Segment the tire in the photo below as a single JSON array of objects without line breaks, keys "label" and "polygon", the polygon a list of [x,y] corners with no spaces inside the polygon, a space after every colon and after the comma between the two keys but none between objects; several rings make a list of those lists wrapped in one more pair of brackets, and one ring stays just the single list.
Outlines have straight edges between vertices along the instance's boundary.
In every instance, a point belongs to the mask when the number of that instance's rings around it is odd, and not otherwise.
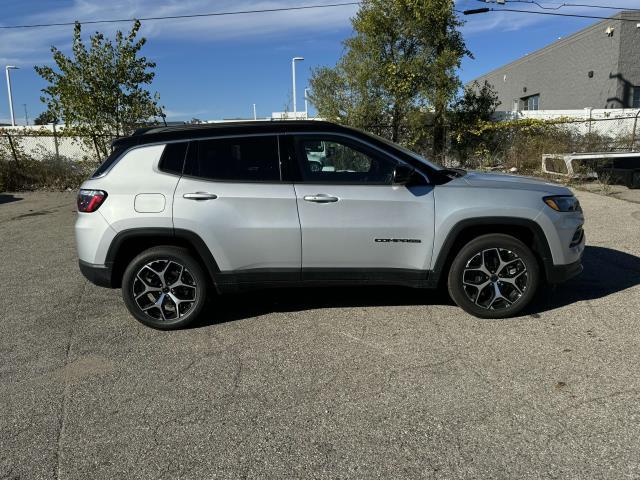
[{"label": "tire", "polygon": [[202,269],[185,248],[160,246],[143,251],[131,261],[124,272],[122,284],[122,293],[125,304],[130,313],[140,322],[155,329],[170,330],[185,327],[196,319],[205,305],[208,279]]},{"label": "tire", "polygon": [[455,303],[468,313],[477,317],[495,319],[512,317],[528,305],[534,297],[540,281],[540,271],[538,261],[529,247],[516,238],[503,234],[490,234],[478,237],[466,244],[458,253],[452,263],[448,277],[448,291]]}]

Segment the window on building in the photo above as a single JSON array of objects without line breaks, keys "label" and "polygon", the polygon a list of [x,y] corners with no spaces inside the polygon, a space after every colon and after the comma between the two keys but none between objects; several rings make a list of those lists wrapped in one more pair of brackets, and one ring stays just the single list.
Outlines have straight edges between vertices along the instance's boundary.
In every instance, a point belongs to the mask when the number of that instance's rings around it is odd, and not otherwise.
[{"label": "window on building", "polygon": [[633,95],[631,108],[640,108],[640,86],[635,86],[633,89]]},{"label": "window on building", "polygon": [[541,95],[538,94],[534,95],[522,98],[523,110],[539,110],[539,104],[540,96]]}]

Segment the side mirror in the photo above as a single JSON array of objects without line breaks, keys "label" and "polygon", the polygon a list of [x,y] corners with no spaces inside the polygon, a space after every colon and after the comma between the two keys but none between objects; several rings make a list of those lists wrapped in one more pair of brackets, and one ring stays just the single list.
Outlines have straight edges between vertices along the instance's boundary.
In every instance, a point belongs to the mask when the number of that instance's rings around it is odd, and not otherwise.
[{"label": "side mirror", "polygon": [[406,185],[410,183],[414,178],[415,168],[408,165],[402,164],[398,164],[395,168],[393,175],[393,185]]}]

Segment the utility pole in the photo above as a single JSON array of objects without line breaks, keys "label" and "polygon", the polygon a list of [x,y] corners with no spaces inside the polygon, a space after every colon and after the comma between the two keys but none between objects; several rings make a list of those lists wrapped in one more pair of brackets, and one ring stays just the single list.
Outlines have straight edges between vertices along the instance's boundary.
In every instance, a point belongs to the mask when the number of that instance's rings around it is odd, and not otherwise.
[{"label": "utility pole", "polygon": [[8,93],[11,122],[12,126],[16,126],[13,105],[12,91],[11,88],[10,70],[20,68],[15,66],[9,65],[8,64],[5,68],[6,77]]}]

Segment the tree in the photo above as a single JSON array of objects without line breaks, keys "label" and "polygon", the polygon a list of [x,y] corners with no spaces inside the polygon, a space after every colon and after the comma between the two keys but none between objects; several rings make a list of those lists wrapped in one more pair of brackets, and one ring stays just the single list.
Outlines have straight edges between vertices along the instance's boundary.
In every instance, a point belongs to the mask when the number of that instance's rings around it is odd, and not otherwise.
[{"label": "tree", "polygon": [[[67,56],[54,46],[51,50],[57,69],[47,66],[35,66],[36,72],[50,84],[42,90],[41,101],[45,103],[51,115],[61,120],[67,128],[75,128],[78,132],[99,138],[103,136],[129,134],[140,124],[162,113],[158,105],[159,95],[151,93],[143,87],[150,84],[154,77],[155,63],[138,54],[146,42],[145,38],[136,39],[141,25],[137,20],[128,34],[117,31],[114,42],[105,38],[104,34],[97,32],[91,36],[88,49],[82,39],[80,22],[75,24],[72,45],[72,57]],[[100,142],[102,149],[106,153],[106,142]]]},{"label": "tree", "polygon": [[476,81],[466,87],[462,95],[452,106],[450,117],[450,125],[452,134],[452,141],[462,160],[464,160],[479,147],[483,140],[487,140],[486,135],[482,137],[477,134],[477,130],[481,123],[490,121],[500,103],[496,92],[486,80],[482,86]]},{"label": "tree", "polygon": [[[345,52],[335,67],[321,67],[313,71],[311,81],[311,98],[320,116],[341,123],[364,128],[389,138],[412,146],[426,136],[426,120],[433,124],[432,139],[438,136],[433,133],[444,125],[447,108],[461,85],[456,73],[463,57],[469,54],[458,28],[462,23],[456,18],[453,0],[364,0],[352,23],[355,35],[344,42]],[[441,152],[442,144],[436,141],[432,145]]]},{"label": "tree", "polygon": [[465,123],[470,124],[480,121],[490,121],[500,103],[497,93],[486,80],[481,87],[477,80],[472,83],[465,88],[463,94],[453,105],[452,109],[455,122],[461,124]]},{"label": "tree", "polygon": [[50,111],[46,110],[39,114],[34,120],[34,124],[37,125],[47,125],[53,123],[57,121],[56,117]]}]

